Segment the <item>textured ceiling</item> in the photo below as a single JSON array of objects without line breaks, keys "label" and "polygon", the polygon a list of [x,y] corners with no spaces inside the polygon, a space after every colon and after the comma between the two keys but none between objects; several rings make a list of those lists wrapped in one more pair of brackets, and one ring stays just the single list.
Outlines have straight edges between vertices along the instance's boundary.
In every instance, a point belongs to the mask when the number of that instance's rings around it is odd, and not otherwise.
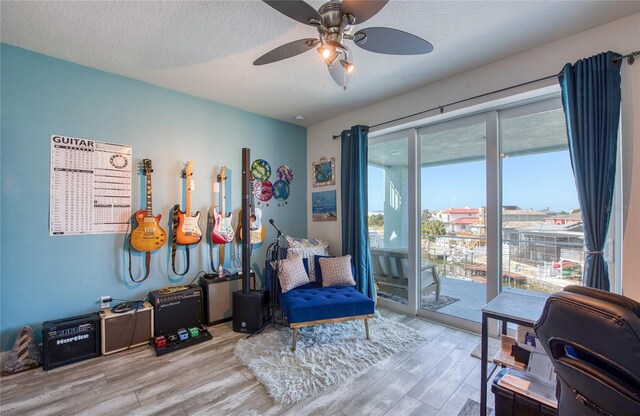
[{"label": "textured ceiling", "polygon": [[[640,1],[413,1],[391,0],[378,15],[356,28],[386,26],[414,33],[435,45],[432,53],[420,56],[392,56],[376,54],[352,47],[356,68],[349,89],[345,92],[335,84],[314,50],[278,63],[255,67],[251,64],[257,57],[278,46],[293,40],[316,36],[316,30],[287,18],[262,2],[256,1],[156,2],[152,1],[58,2],[21,2],[1,1],[0,6],[0,40],[5,43],[190,94],[290,122],[299,114],[306,118],[298,124],[309,126],[355,108],[368,105],[433,81],[640,11]],[[323,1],[308,1],[316,9]]]}]

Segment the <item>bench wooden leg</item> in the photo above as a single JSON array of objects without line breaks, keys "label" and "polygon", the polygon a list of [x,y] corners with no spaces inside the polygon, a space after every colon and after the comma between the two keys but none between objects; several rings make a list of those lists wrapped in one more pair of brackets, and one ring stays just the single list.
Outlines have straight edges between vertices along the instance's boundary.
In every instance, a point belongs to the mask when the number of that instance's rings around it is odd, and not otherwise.
[{"label": "bench wooden leg", "polygon": [[369,340],[370,340],[369,331],[368,319],[364,319],[366,335],[366,339]]},{"label": "bench wooden leg", "polygon": [[296,328],[293,328],[293,342],[292,346],[291,351],[295,352],[296,348],[296,345],[298,330],[297,326]]}]

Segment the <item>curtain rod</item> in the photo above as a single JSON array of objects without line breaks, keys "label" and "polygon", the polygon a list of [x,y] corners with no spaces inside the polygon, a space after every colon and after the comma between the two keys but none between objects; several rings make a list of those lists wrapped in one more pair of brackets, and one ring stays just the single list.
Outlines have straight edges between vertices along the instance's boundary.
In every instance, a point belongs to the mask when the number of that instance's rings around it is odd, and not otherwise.
[{"label": "curtain rod", "polygon": [[[532,84],[558,77],[562,72],[561,70],[559,73],[511,86],[485,93],[446,104],[438,106],[407,115],[370,126],[370,128],[373,128],[416,116],[422,114],[437,110],[439,110],[441,115],[444,111],[445,107],[447,107],[487,96]],[[612,63],[617,63],[617,61],[627,59],[629,65],[633,65],[635,58],[633,57],[640,55],[640,51],[635,51],[621,57],[612,59]],[[341,137],[341,134],[331,136],[334,140]]]}]

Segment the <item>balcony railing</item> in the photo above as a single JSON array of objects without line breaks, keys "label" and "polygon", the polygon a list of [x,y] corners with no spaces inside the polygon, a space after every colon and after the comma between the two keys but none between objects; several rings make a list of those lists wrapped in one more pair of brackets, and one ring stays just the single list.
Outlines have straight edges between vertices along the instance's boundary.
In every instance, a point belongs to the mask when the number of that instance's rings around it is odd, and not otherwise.
[{"label": "balcony railing", "polygon": [[[502,245],[502,286],[552,293],[561,289],[567,284],[582,284],[582,272],[584,264],[584,246],[580,243],[530,240],[526,239],[504,239]],[[421,239],[421,256],[423,264],[435,264],[439,273],[445,278],[449,278],[486,283],[487,263],[486,240],[483,236],[465,235],[436,235],[422,234]],[[373,232],[370,236],[371,247],[384,248],[384,240],[380,234]],[[401,293],[406,291],[406,281],[394,283],[402,285]]]},{"label": "balcony railing", "polygon": [[[584,261],[584,246],[580,243],[511,239],[505,239],[502,243],[502,285],[506,286],[551,293],[561,289],[568,284],[581,284]],[[438,264],[446,277],[486,282],[487,262],[486,239],[482,237],[451,235],[440,236],[422,234],[422,260]]]}]

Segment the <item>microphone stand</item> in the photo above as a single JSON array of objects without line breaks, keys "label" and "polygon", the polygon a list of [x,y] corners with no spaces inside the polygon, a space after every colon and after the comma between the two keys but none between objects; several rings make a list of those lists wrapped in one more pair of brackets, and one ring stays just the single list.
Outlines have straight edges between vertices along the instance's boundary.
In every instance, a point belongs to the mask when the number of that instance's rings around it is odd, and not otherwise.
[{"label": "microphone stand", "polygon": [[[277,231],[276,241],[269,246],[267,250],[268,256],[273,266],[273,271],[271,279],[270,307],[271,319],[272,324],[274,327],[278,318],[276,318],[276,314],[279,304],[278,294],[280,291],[280,287],[278,273],[279,266],[282,259],[281,252],[281,238],[285,235],[272,223]],[[280,320],[278,323],[283,324],[282,316],[280,316]]]}]

